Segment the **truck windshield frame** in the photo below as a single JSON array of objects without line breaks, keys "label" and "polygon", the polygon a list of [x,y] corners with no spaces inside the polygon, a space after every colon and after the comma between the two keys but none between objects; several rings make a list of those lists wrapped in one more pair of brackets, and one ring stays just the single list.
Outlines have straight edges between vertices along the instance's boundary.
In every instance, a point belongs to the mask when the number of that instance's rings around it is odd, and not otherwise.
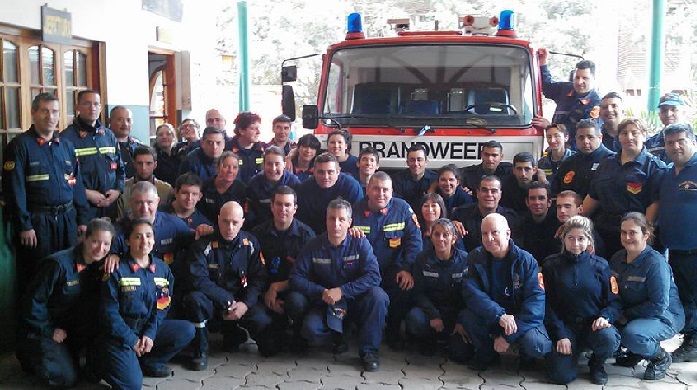
[{"label": "truck windshield frame", "polygon": [[512,128],[529,127],[535,112],[535,87],[532,71],[533,62],[528,48],[513,44],[469,43],[402,43],[359,46],[338,49],[331,54],[321,110],[323,118],[331,118],[345,126],[376,127],[416,126],[425,123],[445,128],[491,127]]}]

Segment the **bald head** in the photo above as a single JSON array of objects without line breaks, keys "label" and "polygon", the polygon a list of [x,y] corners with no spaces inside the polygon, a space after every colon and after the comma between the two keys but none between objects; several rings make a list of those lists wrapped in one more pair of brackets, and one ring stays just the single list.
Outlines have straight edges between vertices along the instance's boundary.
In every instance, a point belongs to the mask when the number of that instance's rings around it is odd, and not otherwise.
[{"label": "bald head", "polygon": [[486,250],[492,254],[496,258],[503,258],[508,252],[511,233],[509,225],[506,219],[501,214],[495,213],[491,213],[482,220],[481,233],[482,231],[482,243]]},{"label": "bald head", "polygon": [[243,209],[240,204],[234,201],[229,201],[221,207],[218,217],[218,225],[220,234],[223,239],[229,241],[236,238],[244,222],[244,214]]}]

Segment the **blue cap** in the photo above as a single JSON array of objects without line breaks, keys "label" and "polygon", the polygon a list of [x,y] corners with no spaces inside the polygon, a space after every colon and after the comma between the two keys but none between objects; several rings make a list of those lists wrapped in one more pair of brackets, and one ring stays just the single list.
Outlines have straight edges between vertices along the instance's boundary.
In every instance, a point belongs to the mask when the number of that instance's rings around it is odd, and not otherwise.
[{"label": "blue cap", "polygon": [[685,104],[684,100],[683,99],[679,94],[675,93],[668,93],[666,94],[660,98],[660,101],[658,107],[665,106],[684,106]]},{"label": "blue cap", "polygon": [[327,326],[332,330],[341,333],[343,332],[343,321],[346,314],[347,306],[347,302],[343,299],[333,305],[328,305],[326,318],[327,322]]}]

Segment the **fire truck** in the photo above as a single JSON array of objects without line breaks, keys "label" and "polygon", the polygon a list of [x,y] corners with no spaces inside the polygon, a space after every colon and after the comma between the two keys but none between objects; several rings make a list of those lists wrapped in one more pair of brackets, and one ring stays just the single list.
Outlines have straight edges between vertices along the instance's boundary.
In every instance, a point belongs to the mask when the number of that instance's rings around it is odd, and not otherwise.
[{"label": "fire truck", "polygon": [[[495,139],[503,145],[505,157],[509,160],[517,153],[525,151],[541,157],[543,145],[543,130],[532,126],[533,117],[542,115],[541,79],[535,51],[530,42],[517,37],[514,27],[515,14],[507,9],[497,17],[485,18],[470,15],[458,18],[459,29],[452,31],[439,30],[421,31],[409,29],[409,19],[391,20],[397,33],[393,36],[370,38],[363,33],[360,14],[349,14],[347,33],[344,41],[331,45],[322,58],[321,78],[316,105],[304,105],[302,111],[303,127],[314,130],[315,135],[324,143],[329,133],[337,128],[347,130],[352,136],[351,153],[357,155],[361,149],[370,146],[380,154],[380,168],[390,170],[404,168],[407,151],[412,144],[421,143],[428,152],[431,169],[452,163],[460,167],[480,163],[481,144]],[[295,80],[296,66],[283,66],[283,111],[295,119],[295,105],[291,82]]]}]

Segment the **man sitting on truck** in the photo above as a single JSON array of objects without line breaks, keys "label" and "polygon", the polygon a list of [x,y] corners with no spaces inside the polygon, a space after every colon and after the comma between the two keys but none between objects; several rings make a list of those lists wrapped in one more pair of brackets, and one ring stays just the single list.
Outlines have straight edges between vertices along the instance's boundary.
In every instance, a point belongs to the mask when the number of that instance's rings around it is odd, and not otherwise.
[{"label": "man sitting on truck", "polygon": [[576,65],[573,82],[553,82],[552,77],[547,65],[548,51],[541,47],[537,52],[545,97],[554,100],[557,105],[552,119],[553,123],[565,125],[569,134],[569,145],[572,150],[577,150],[575,141],[576,127],[580,120],[590,118],[597,119],[599,115],[601,99],[594,87],[595,77],[595,64],[589,60],[579,61]]}]

